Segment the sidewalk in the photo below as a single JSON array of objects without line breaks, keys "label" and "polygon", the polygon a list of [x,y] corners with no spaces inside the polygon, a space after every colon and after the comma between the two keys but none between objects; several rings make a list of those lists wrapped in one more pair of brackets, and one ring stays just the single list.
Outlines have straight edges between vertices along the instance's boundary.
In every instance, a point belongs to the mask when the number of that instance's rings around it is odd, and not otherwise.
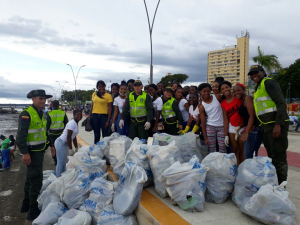
[{"label": "sidewalk", "polygon": [[[156,192],[153,185],[146,189],[167,206],[175,212],[186,221],[191,224],[224,225],[244,225],[261,224],[250,217],[242,213],[236,205],[229,198],[224,204],[216,204],[207,202],[204,204],[204,208],[203,212],[195,213],[185,211],[181,210],[178,206],[174,206],[170,198],[161,198]],[[289,134],[289,138],[290,144],[288,151],[288,160],[289,166],[288,179],[287,190],[290,194],[289,197],[296,207],[298,216],[297,221],[300,225],[300,197],[299,193],[300,181],[300,154],[299,150],[300,142],[300,135],[296,134]],[[85,117],[79,122],[79,136],[83,139],[89,144],[93,143],[94,137],[93,132],[86,132],[82,126],[81,128],[81,124]],[[259,155],[266,155],[264,147],[260,148]],[[69,119],[71,119],[73,115],[68,114]]]}]

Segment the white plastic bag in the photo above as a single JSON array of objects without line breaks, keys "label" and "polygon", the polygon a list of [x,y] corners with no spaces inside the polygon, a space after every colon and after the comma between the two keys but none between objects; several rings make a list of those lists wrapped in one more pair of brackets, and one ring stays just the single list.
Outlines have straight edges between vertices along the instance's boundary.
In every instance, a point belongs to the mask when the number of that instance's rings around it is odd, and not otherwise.
[{"label": "white plastic bag", "polygon": [[199,163],[199,159],[195,154],[188,163],[184,163],[176,162],[167,169],[166,169],[162,175],[162,184],[166,189],[171,199],[175,201],[180,207],[182,209],[189,211],[202,211],[205,200],[205,195],[204,197],[205,189],[205,179],[208,168],[207,168],[202,164]]},{"label": "white plastic bag", "polygon": [[35,225],[47,225],[56,223],[61,216],[68,210],[64,205],[62,202],[55,202],[48,204],[48,205],[44,211],[34,220],[32,224]]},{"label": "white plastic bag", "polygon": [[110,163],[112,168],[121,160],[125,158],[125,154],[126,154],[131,145],[132,141],[131,139],[125,136],[120,136],[120,137],[111,141],[110,140],[109,157]]},{"label": "white plastic bag", "polygon": [[236,157],[234,153],[228,154],[216,152],[211,153],[203,159],[202,164],[203,164],[211,169],[207,173],[205,182],[206,184],[206,194],[205,192],[206,201],[211,202],[219,203],[223,203],[229,196],[231,196],[236,178],[237,168],[237,162]]},{"label": "white plastic bag", "polygon": [[250,198],[245,198],[243,202],[240,207],[241,211],[249,215],[255,219],[265,224],[295,225],[296,225],[296,216],[297,214],[295,205],[288,199],[289,192],[283,190],[287,183],[285,180],[281,185],[277,186],[273,186],[270,184],[263,185],[256,194],[255,194]]},{"label": "white plastic bag", "polygon": [[90,147],[91,146],[85,145],[81,147],[78,149],[78,152],[87,153],[89,154],[90,150],[89,151]]},{"label": "white plastic bag", "polygon": [[52,173],[51,173],[49,177],[45,180],[43,180],[43,184],[41,189],[40,192],[41,193],[45,190],[46,190],[47,187],[56,179],[58,178]]},{"label": "white plastic bag", "polygon": [[175,141],[172,141],[169,145],[165,146],[157,146],[156,144],[156,148],[152,148],[148,150],[147,155],[150,159],[150,164],[154,179],[155,188],[158,193],[161,197],[166,197],[167,193],[166,189],[162,186],[161,180],[161,176],[164,171],[177,161],[182,162],[182,159],[180,155],[180,150],[175,145]]},{"label": "white plastic bag", "polygon": [[90,225],[92,220],[91,216],[86,212],[81,211],[73,209],[70,209],[69,211],[65,213],[62,217],[59,218],[57,225]]},{"label": "white plastic bag", "polygon": [[98,218],[98,220],[97,225],[138,225],[137,219],[136,219],[135,215],[132,214],[128,216],[125,216],[119,215],[114,212],[113,205],[110,205],[106,206],[101,214]]},{"label": "white plastic bag", "polygon": [[83,204],[81,205],[80,210],[83,211],[87,212],[92,216],[93,220],[96,220],[100,215],[104,208],[108,205],[112,204],[114,194],[114,190],[117,184],[116,182],[112,182],[105,180],[102,176],[101,178],[97,178],[91,183],[90,188],[90,193],[89,197],[85,200]]},{"label": "white plastic bag", "polygon": [[260,187],[266,184],[278,185],[276,170],[272,163],[272,159],[267,157],[255,157],[252,159],[247,159],[239,165],[236,180],[234,187],[234,191],[232,199],[239,207],[243,201],[244,197],[251,197],[258,191]]},{"label": "white plastic bag", "polygon": [[135,209],[138,205],[140,200],[143,188],[143,184],[147,181],[147,176],[145,170],[136,164],[131,162],[127,162],[124,168],[120,177],[114,194],[113,203],[114,211],[118,214],[126,216],[132,214]]},{"label": "white plastic bag", "polygon": [[153,176],[150,165],[150,161],[146,154],[150,148],[157,148],[157,146],[142,144],[142,142],[137,138],[135,138],[132,143],[125,157],[125,163],[127,162],[131,162],[136,163],[136,164],[144,169],[147,175],[148,179],[144,185],[144,187],[145,187],[153,183]]},{"label": "white plastic bag", "polygon": [[153,145],[156,145],[165,146],[169,144],[173,141],[175,141],[175,145],[179,148],[181,156],[183,162],[187,162],[196,154],[200,161],[201,162],[204,157],[208,154],[208,149],[200,145],[200,139],[196,137],[198,136],[192,132],[189,132],[183,135],[176,136],[163,133],[161,134],[157,133],[153,135]]},{"label": "white plastic bag", "polygon": [[53,170],[46,170],[44,171],[43,172],[43,180],[47,180],[51,175],[52,174],[56,175],[55,171]]},{"label": "white plastic bag", "polygon": [[121,174],[123,169],[124,169],[125,165],[125,159],[123,159],[119,161],[113,168],[113,172],[115,176],[120,177]]},{"label": "white plastic bag", "polygon": [[60,202],[60,200],[59,196],[58,196],[55,194],[50,194],[45,200],[42,206],[41,211],[42,212],[45,210],[50,203],[59,202]]}]

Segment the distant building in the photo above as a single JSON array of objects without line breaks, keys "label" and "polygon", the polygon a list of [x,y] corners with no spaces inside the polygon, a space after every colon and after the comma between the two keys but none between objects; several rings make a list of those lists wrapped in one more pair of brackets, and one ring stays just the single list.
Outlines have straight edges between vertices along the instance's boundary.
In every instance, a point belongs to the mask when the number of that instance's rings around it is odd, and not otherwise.
[{"label": "distant building", "polygon": [[208,53],[207,68],[207,82],[212,83],[215,79],[215,77],[220,77],[220,76],[225,78],[225,80],[229,81],[234,85],[237,83],[242,83],[247,85],[248,81],[249,56],[249,40],[250,36],[248,31],[244,36],[242,31],[242,37],[237,38],[237,45],[223,47],[223,49],[219,50],[212,51]]}]

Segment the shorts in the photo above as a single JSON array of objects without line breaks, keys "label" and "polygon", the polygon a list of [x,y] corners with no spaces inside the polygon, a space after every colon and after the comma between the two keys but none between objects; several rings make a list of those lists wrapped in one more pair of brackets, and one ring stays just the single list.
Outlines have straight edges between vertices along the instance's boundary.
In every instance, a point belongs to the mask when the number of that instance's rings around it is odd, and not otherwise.
[{"label": "shorts", "polygon": [[233,131],[236,127],[231,125],[230,121],[229,124],[229,128],[228,132],[231,133],[235,133]]}]

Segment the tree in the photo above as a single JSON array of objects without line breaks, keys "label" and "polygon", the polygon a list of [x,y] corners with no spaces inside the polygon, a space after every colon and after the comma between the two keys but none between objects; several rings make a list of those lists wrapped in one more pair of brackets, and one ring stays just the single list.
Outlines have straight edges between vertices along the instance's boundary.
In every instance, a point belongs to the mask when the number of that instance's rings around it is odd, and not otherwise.
[{"label": "tree", "polygon": [[285,96],[289,86],[289,82],[291,85],[290,94],[291,98],[300,98],[300,91],[299,87],[300,79],[300,59],[297,59],[296,61],[287,68],[283,69],[280,70],[279,73],[273,76],[273,79],[277,81],[281,88]]},{"label": "tree", "polygon": [[274,70],[279,70],[281,67],[280,62],[279,64],[278,57],[275,55],[265,55],[263,51],[260,48],[260,46],[258,46],[258,55],[252,58],[255,63],[257,63],[263,67],[265,67],[264,68],[268,74],[271,74],[271,71]]},{"label": "tree", "polygon": [[176,74],[172,75],[167,75],[161,79],[160,83],[163,83],[165,87],[166,86],[170,86],[174,83],[178,83],[181,84],[189,78],[189,76],[185,74]]}]

